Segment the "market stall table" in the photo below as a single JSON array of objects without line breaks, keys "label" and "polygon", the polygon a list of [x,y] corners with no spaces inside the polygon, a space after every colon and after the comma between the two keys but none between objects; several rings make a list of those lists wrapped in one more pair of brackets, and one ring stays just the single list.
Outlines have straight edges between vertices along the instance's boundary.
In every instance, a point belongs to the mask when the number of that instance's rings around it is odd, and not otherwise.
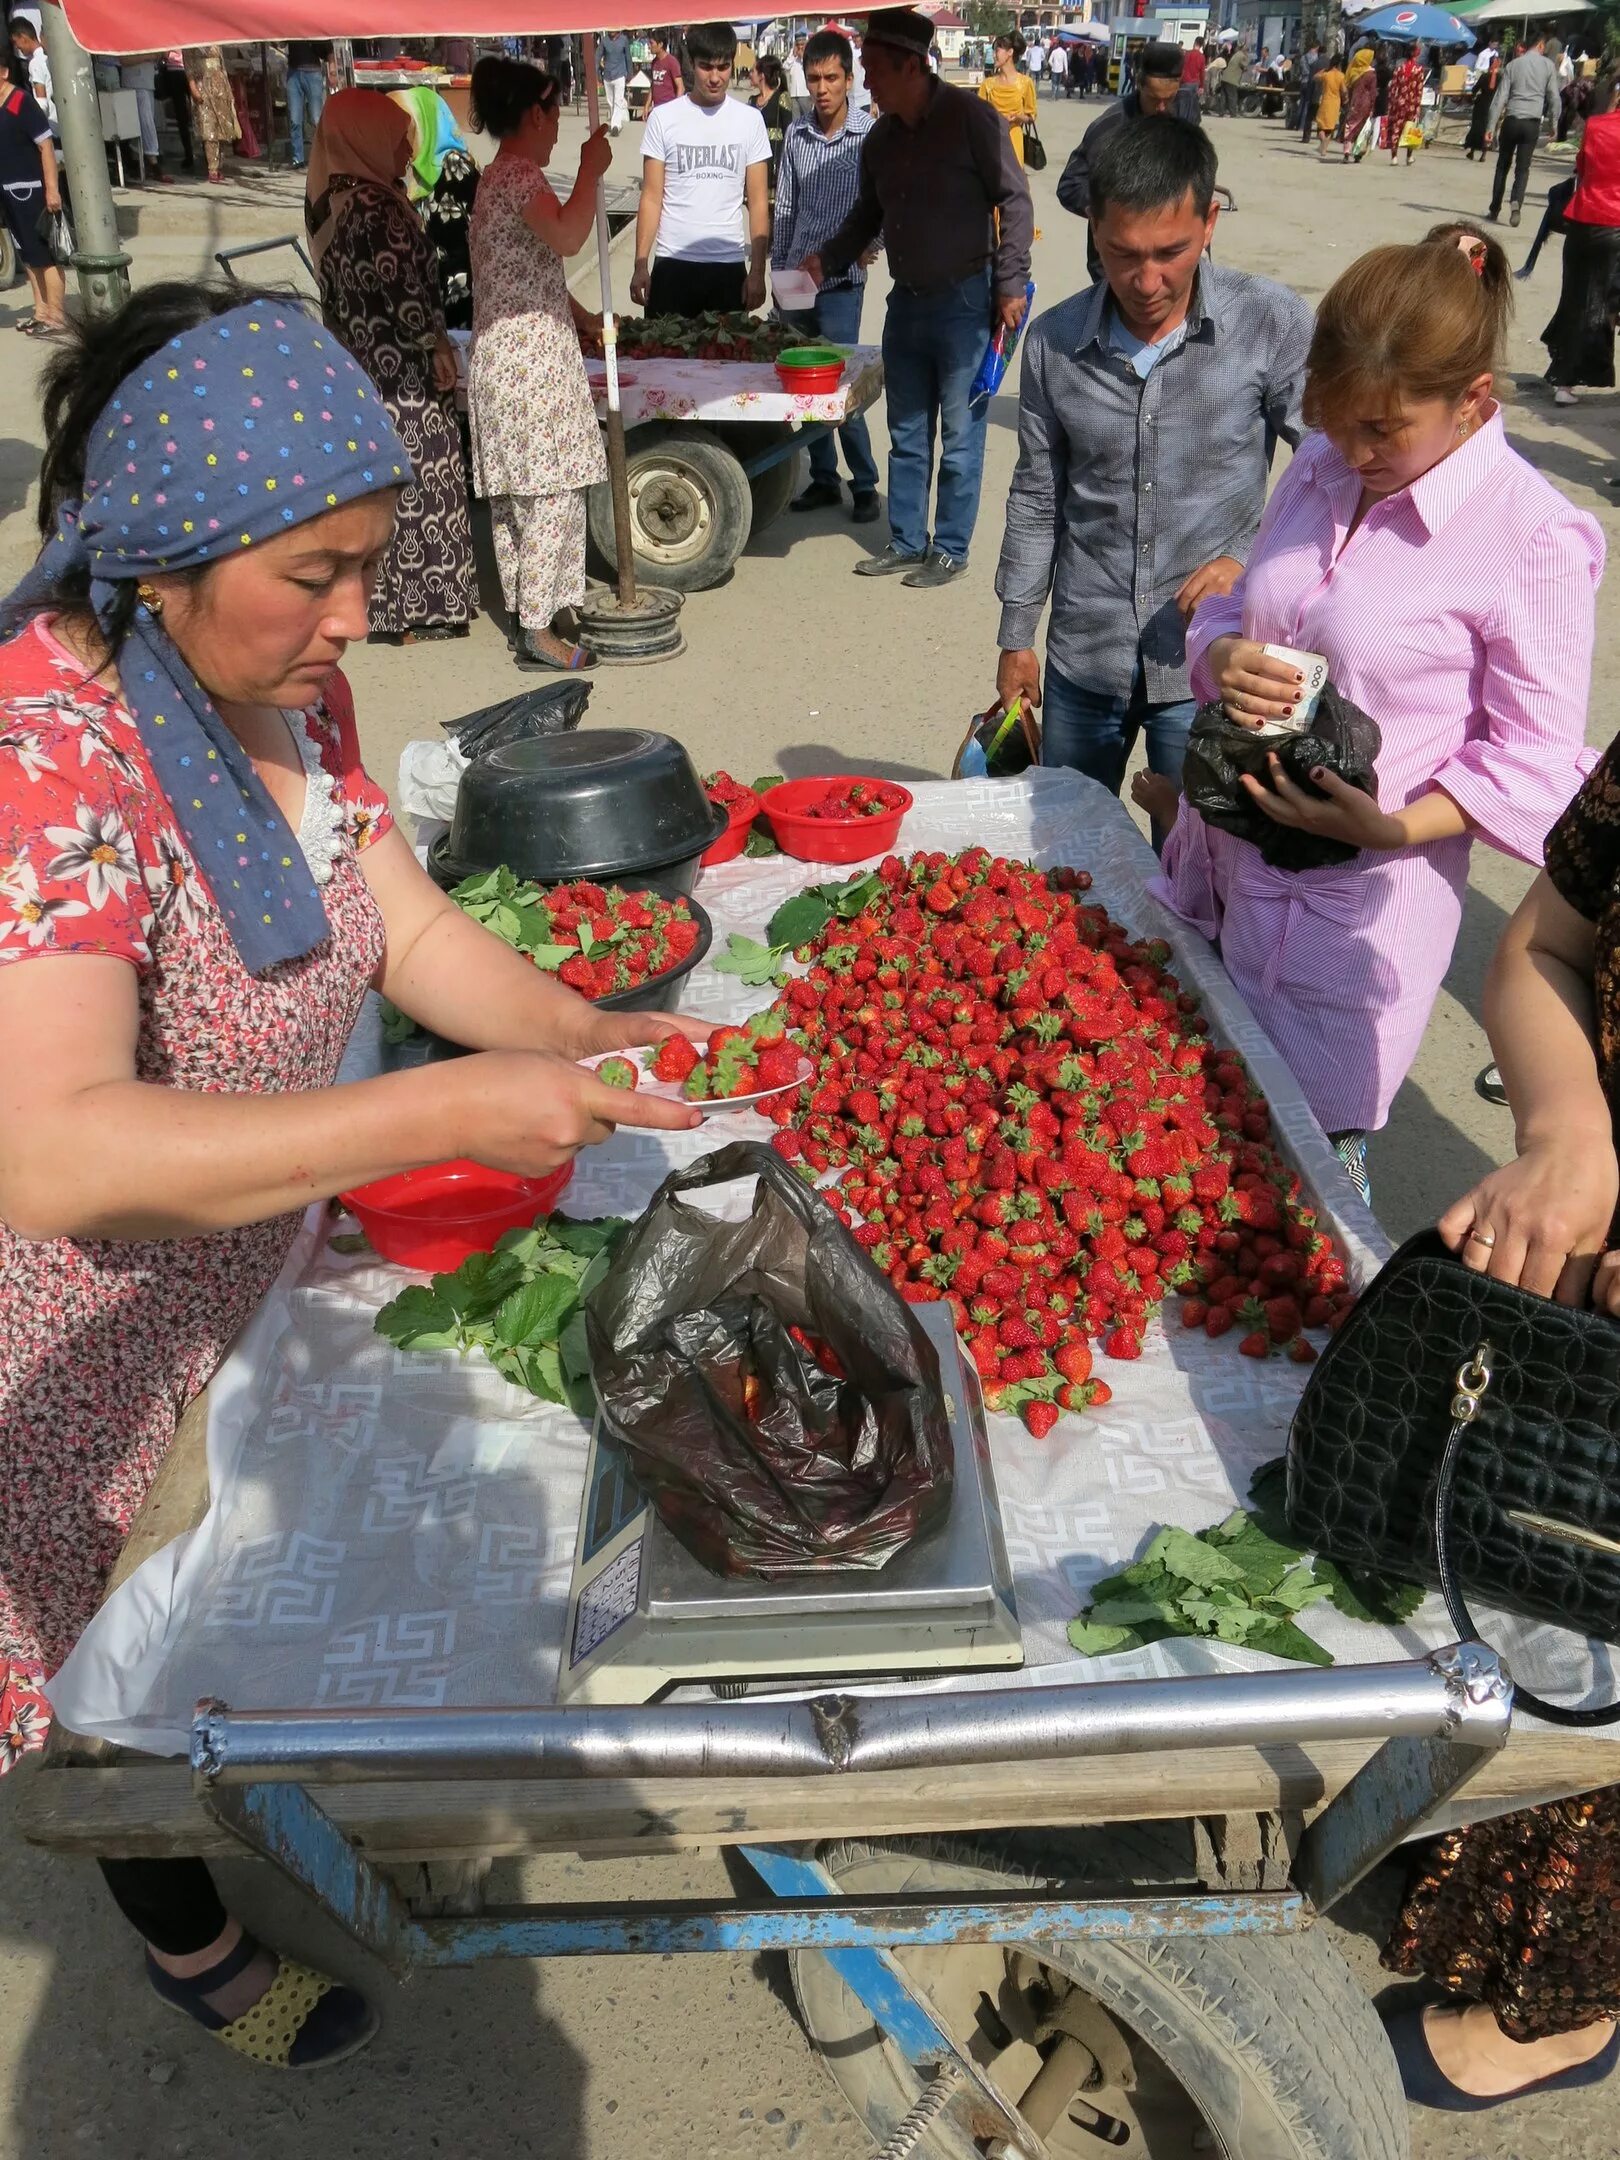
[{"label": "market stall table", "polygon": [[[255,1713],[323,1713],[347,1739],[398,1712],[437,1733],[476,1708],[519,1722],[552,1701],[585,1454],[580,1421],[512,1389],[479,1361],[395,1352],[370,1326],[400,1277],[370,1257],[331,1251],[317,1222],[212,1388],[207,1416],[188,1419],[130,1541],[117,1588],[54,1688],[63,1729],[21,1795],[25,1835],[59,1850],[105,1855],[239,1852],[244,1819],[183,1761],[198,1696],[231,1703],[215,1737],[251,1751]],[[1369,1629],[1314,1607],[1310,1624],[1343,1669],[1285,1675],[1300,1717],[1220,1746],[1221,1704],[1275,1664],[1236,1647],[1173,1640],[1106,1661],[1074,1659],[1064,1624],[1159,1522],[1203,1529],[1242,1500],[1252,1470],[1280,1450],[1302,1374],[1281,1360],[1258,1366],[1200,1335],[1154,1330],[1142,1360],[1120,1371],[1114,1403],[1037,1442],[1011,1417],[989,1422],[1028,1669],[942,1683],[941,1719],[968,1717],[976,1688],[1011,1689],[1031,1710],[1070,1703],[1073,1682],[1159,1682],[1158,1694],[1215,1675],[1206,1728],[1148,1752],[934,1762],[829,1775],[786,1754],[742,1775],[610,1774],[524,1774],[523,1765],[426,1775],[395,1759],[381,1782],[343,1772],[313,1788],[344,1852],[395,1863],[543,1852],[648,1853],[705,1845],[743,1846],[778,1896],[823,1895],[778,1844],[1101,1824],[1175,1823],[1196,1859],[1155,1880],[1178,1881],[1189,1932],[1215,1929],[1198,1885],[1271,1897],[1226,1915],[1229,1933],[1282,1925],[1294,1822],[1319,1816],[1374,1753],[1382,1726],[1365,1715],[1340,1739],[1322,1705],[1384,1659],[1392,1691],[1421,1684],[1422,1657],[1450,1638],[1437,1599],[1402,1630]],[[1271,1103],[1279,1137],[1365,1278],[1388,1250],[1291,1080],[1204,944],[1167,918],[1143,890],[1153,858],[1118,802],[1077,775],[1037,772],[1020,783],[922,786],[901,846],[991,849],[1092,870],[1095,897],[1135,933],[1167,936],[1182,980],[1201,995],[1217,1036],[1241,1049]],[[1611,1781],[1609,1745],[1516,1721],[1505,1748],[1484,1754],[1455,1811],[1475,1816]],[[624,1135],[581,1160],[566,1212],[637,1214],[667,1169],[723,1142],[725,1121],[694,1136]],[[719,932],[758,932],[777,904],[818,872],[778,859],[727,865],[698,888]],[[1481,1623],[1533,1683],[1566,1693],[1604,1685],[1608,1659],[1547,1630],[1487,1617]],[[826,1886],[847,1867],[865,1891],[962,1889],[961,1869],[929,1847],[871,1860],[833,1851]],[[876,2050],[834,2052],[837,2073],[874,2126],[893,2120],[917,2081],[881,2096]],[[1234,1988],[1243,1959],[1269,1959],[1267,1987],[1294,1993],[1279,1941],[1199,1943]],[[693,978],[687,1009],[737,1019],[767,999],[706,968]],[[1103,1921],[1091,1907],[1055,1917],[1044,1907],[1042,1953],[1073,1965]],[[825,1991],[836,1952],[801,1957],[800,1996],[818,2038],[845,2013]],[[1298,1940],[1339,2021],[1367,2011],[1309,1935]],[[1335,2160],[1390,2160],[1369,2099],[1365,2138]],[[716,1734],[759,1702],[712,1704]],[[734,1928],[724,1940],[668,1939],[675,1949],[765,1940]],[[1388,1797],[1358,1815],[1387,1827],[1403,1818]],[[559,1945],[534,1924],[497,1944]],[[416,1937],[418,1956],[458,1955],[449,1939]],[[1353,2057],[1374,2046],[1350,2023],[1342,2043]],[[997,1942],[1016,1923],[979,1919]]]},{"label": "market stall table", "polygon": [[[802,447],[876,403],[884,380],[879,348],[852,348],[843,380],[834,391],[805,395],[785,391],[772,364],[701,359],[650,359],[624,352],[620,363],[632,526],[638,572],[651,583],[685,591],[705,590],[725,578],[747,541],[782,514],[800,485]],[[589,535],[604,565],[613,563],[614,537],[610,490],[604,482],[590,492]],[[599,412],[605,410],[606,390],[600,367],[591,376]]]},{"label": "market stall table", "polygon": [[[883,366],[879,347],[850,348],[844,377],[835,390],[807,394],[785,391],[771,363],[620,355],[621,403],[627,435],[629,495],[637,572],[650,584],[685,593],[709,588],[723,581],[749,540],[784,512],[801,482],[800,450],[874,404],[883,392]],[[615,554],[611,489],[604,481],[589,492],[589,534],[599,570],[611,572]],[[605,368],[601,361],[586,362],[599,418],[607,412]],[[452,330],[465,404],[468,331]]]}]

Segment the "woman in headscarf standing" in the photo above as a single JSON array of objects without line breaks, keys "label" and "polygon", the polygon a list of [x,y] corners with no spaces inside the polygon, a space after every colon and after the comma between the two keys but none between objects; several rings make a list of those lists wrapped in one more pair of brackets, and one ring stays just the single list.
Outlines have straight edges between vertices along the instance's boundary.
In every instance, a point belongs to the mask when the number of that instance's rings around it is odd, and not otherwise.
[{"label": "woman in headscarf standing", "polygon": [[402,493],[391,543],[370,604],[370,634],[381,640],[464,635],[476,610],[473,555],[460,436],[454,402],[456,367],[440,304],[437,256],[401,186],[412,144],[408,114],[381,92],[351,88],[327,100],[311,151],[305,213],[326,322],[374,381],[409,453],[415,479]]},{"label": "woman in headscarf standing", "polygon": [[1387,103],[1382,125],[1381,146],[1389,151],[1393,163],[1404,146],[1410,163],[1412,151],[1421,144],[1418,129],[1425,79],[1425,70],[1414,49],[1408,52],[1390,79]]},{"label": "woman in headscarf standing", "polygon": [[[141,289],[114,317],[77,324],[46,380],[40,559],[0,615],[0,1266],[0,1774],[46,1737],[45,1684],[95,1610],[120,1547],[174,1439],[177,1425],[281,1270],[309,1205],[369,1180],[459,1155],[540,1176],[622,1124],[690,1130],[697,1113],[606,1088],[574,1061],[696,1025],[596,1010],[475,924],[423,872],[360,761],[353,703],[338,663],[367,626],[367,602],[410,465],[373,386],[329,331],[285,298],[161,282]],[[107,1888],[145,1941],[149,1986],[226,2045],[267,2066],[314,2069],[364,2045],[377,2021],[359,1995],[264,1948],[226,1912],[204,1863],[190,1858],[106,1862]],[[476,1054],[335,1087],[340,1061],[370,987]]]},{"label": "woman in headscarf standing", "polygon": [[1477,155],[1484,162],[1490,140],[1490,113],[1502,64],[1498,57],[1481,70],[1471,98],[1469,127],[1465,139],[1465,161],[1472,162]]},{"label": "woman in headscarf standing", "polygon": [[194,107],[197,127],[203,142],[208,182],[222,183],[221,149],[224,144],[235,144],[241,136],[232,89],[220,47],[216,44],[185,49],[184,55],[187,87]]},{"label": "woman in headscarf standing", "polygon": [[432,88],[418,87],[389,93],[410,117],[413,149],[412,164],[406,180],[407,190],[437,255],[440,298],[446,324],[452,330],[471,330],[473,317],[471,290],[470,223],[480,176],[446,101]]},{"label": "woman in headscarf standing", "polygon": [[593,226],[595,184],[612,160],[605,126],[586,139],[568,204],[561,206],[543,176],[558,133],[559,90],[554,80],[528,63],[487,54],[473,71],[472,98],[477,121],[501,146],[481,177],[471,230],[474,309],[469,405],[475,486],[489,501],[496,555],[516,659],[525,668],[572,670],[593,664],[593,654],[553,630],[554,617],[584,599],[588,488],[607,476],[605,459],[563,264],[581,249]]},{"label": "woman in headscarf standing", "polygon": [[1374,48],[1364,44],[1352,57],[1346,71],[1345,114],[1343,125],[1344,160],[1351,161],[1357,139],[1375,111],[1378,94],[1378,86]]}]

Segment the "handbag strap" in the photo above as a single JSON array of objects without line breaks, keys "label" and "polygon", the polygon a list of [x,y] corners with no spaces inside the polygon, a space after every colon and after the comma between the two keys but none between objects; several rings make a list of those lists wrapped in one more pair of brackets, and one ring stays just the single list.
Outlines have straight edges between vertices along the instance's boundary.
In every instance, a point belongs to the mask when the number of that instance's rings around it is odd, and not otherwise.
[{"label": "handbag strap", "polygon": [[[1458,1373],[1452,1405],[1452,1423],[1439,1466],[1434,1505],[1434,1537],[1439,1582],[1451,1625],[1460,1641],[1483,1640],[1470,1613],[1457,1575],[1451,1547],[1451,1517],[1462,1450],[1490,1383],[1492,1346],[1483,1341]],[[1573,1707],[1552,1703],[1515,1681],[1515,1702],[1549,1723],[1572,1728],[1601,1727],[1620,1721],[1620,1700],[1608,1705]]]}]

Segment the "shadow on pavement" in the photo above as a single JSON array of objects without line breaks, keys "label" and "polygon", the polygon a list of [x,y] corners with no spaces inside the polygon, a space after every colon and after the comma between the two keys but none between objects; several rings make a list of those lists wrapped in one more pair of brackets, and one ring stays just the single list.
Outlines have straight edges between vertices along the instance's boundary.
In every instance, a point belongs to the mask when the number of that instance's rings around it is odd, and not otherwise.
[{"label": "shadow on pavement", "polygon": [[801,742],[784,746],[777,752],[774,768],[790,779],[809,777],[825,774],[834,775],[855,770],[864,776],[902,782],[935,782],[948,776],[942,771],[868,755],[862,750],[852,752],[824,742]]},{"label": "shadow on pavement", "polygon": [[292,2154],[383,2154],[495,2160],[585,2151],[586,2062],[539,2005],[544,1983],[525,1962],[497,1963],[473,1972],[426,1973],[401,1986],[265,1867],[249,1861],[218,1867],[221,1894],[251,1929],[273,1944],[362,1988],[381,2010],[383,2028],[363,2054],[314,2078],[266,2070],[237,2057],[159,2001],[143,1980],[138,1941],[111,1903],[93,1866],[24,1847],[11,1831],[0,1881],[0,2012],[9,2030],[9,2107],[0,2121],[0,2149],[33,2160],[78,2160],[79,2154],[116,2154],[130,2160],[281,2160]]}]

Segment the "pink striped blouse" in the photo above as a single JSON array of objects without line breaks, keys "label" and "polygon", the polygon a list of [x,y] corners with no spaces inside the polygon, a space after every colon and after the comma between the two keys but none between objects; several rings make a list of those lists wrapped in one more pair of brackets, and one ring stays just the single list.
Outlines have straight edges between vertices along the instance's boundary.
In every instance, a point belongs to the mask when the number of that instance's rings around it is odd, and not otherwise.
[{"label": "pink striped blouse", "polygon": [[1364,852],[1347,864],[1299,874],[1270,869],[1253,846],[1216,830],[1184,804],[1151,890],[1220,947],[1225,965],[1294,1072],[1326,1131],[1379,1128],[1413,1060],[1454,948],[1474,833],[1505,853],[1539,866],[1546,834],[1596,759],[1584,746],[1597,588],[1605,560],[1602,532],[1508,445],[1499,409],[1479,431],[1407,489],[1372,506],[1350,540],[1361,482],[1324,436],[1308,437],[1273,493],[1239,584],[1198,609],[1186,639],[1193,691],[1203,701],[1217,696],[1205,655],[1227,633],[1324,653],[1334,686],[1380,724],[1379,804],[1398,811],[1437,785],[1468,817],[1471,834],[1397,851]]}]

